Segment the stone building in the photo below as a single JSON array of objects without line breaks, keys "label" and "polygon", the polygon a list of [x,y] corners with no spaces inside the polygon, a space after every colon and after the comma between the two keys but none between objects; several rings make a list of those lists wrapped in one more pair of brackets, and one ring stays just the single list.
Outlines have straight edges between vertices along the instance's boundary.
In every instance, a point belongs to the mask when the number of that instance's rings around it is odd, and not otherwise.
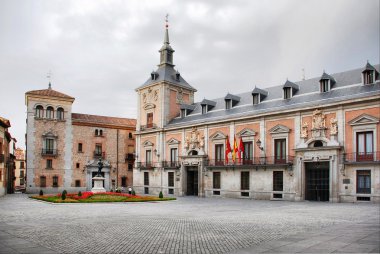
[{"label": "stone building", "polygon": [[11,136],[7,129],[11,127],[10,121],[9,120],[2,117],[0,117],[0,196],[4,196],[7,192],[8,184],[9,173],[8,175],[9,164],[10,160],[9,145],[11,141]]},{"label": "stone building", "polygon": [[[133,172],[136,192],[156,195],[161,191],[166,195],[194,195],[204,197],[231,197],[295,201],[308,200],[339,202],[371,201],[380,203],[380,166],[379,139],[380,95],[379,65],[372,66],[369,62],[364,67],[335,74],[322,73],[320,77],[294,82],[288,80],[277,86],[266,88],[252,87],[251,91],[240,94],[226,94],[224,98],[206,99],[194,103],[194,94],[197,90],[186,82],[181,74],[174,69],[173,55],[174,51],[169,42],[168,30],[166,27],[163,46],[160,50],[160,62],[157,70],[152,72],[148,80],[136,90],[138,97],[138,112],[136,138],[136,167]],[[234,153],[226,151],[229,145]]]},{"label": "stone building", "polygon": [[104,164],[102,173],[105,178],[104,183],[106,190],[114,190],[119,187],[127,187],[132,185],[135,144],[134,135],[136,120],[132,119],[73,113],[72,106],[74,98],[54,90],[49,83],[49,89],[30,91],[26,93],[27,119],[27,136],[26,140],[27,162],[27,192],[36,193],[41,189],[46,192],[59,192],[63,190],[72,191],[80,191],[90,190],[93,186],[92,178],[97,170],[97,162],[102,157]]},{"label": "stone building", "polygon": [[24,150],[20,148],[16,148],[14,152],[15,158],[15,170],[14,183],[14,187],[15,191],[21,191],[21,192],[25,191],[25,166],[25,157]]}]

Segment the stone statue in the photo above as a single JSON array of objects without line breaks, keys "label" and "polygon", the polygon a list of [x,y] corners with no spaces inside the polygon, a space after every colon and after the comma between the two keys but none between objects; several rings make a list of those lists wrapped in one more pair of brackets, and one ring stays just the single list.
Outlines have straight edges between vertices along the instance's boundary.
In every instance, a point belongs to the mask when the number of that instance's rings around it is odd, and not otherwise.
[{"label": "stone statue", "polygon": [[205,139],[204,135],[202,135],[200,141],[199,146],[202,150],[204,147],[205,143],[204,139]]},{"label": "stone statue", "polygon": [[102,169],[104,165],[101,158],[100,158],[98,162],[98,171],[97,176],[101,177],[102,176],[101,173]]},{"label": "stone statue", "polygon": [[320,110],[316,109],[313,113],[312,129],[321,129],[326,128],[325,123],[325,117]]},{"label": "stone statue", "polygon": [[337,120],[336,118],[332,118],[330,122],[330,134],[332,135],[336,135],[338,132]]},{"label": "stone statue", "polygon": [[304,122],[302,126],[301,135],[302,138],[307,138],[308,136],[308,123],[306,122]]}]

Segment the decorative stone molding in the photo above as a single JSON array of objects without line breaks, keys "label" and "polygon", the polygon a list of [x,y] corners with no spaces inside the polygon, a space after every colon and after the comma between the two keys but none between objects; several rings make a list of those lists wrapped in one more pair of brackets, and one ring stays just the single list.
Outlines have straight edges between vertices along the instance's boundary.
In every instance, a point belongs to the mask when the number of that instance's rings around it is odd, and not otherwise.
[{"label": "decorative stone molding", "polygon": [[144,107],[145,110],[154,108],[157,106],[153,103],[156,102],[158,100],[159,90],[152,90],[150,87],[147,91],[142,94],[142,99]]},{"label": "decorative stone molding", "polygon": [[256,135],[255,131],[249,128],[245,128],[236,134],[238,135],[236,136],[241,137],[249,137],[254,136]]},{"label": "decorative stone molding", "polygon": [[313,139],[314,138],[321,138],[326,136],[326,124],[325,120],[326,118],[322,111],[318,109],[317,109],[313,112],[312,123],[312,127],[311,131]]},{"label": "decorative stone molding", "polygon": [[148,140],[144,142],[143,145],[145,147],[150,147],[154,146],[154,142],[153,144],[152,142]]},{"label": "decorative stone molding", "polygon": [[336,136],[338,133],[337,119],[336,118],[332,118],[330,121],[330,135],[332,136]]},{"label": "decorative stone molding", "polygon": [[214,133],[210,136],[210,140],[214,141],[217,140],[225,139],[228,137],[220,131],[218,131]]},{"label": "decorative stone molding", "polygon": [[181,104],[183,103],[183,90],[181,87],[178,91],[177,89],[176,99],[176,103]]},{"label": "decorative stone molding", "polygon": [[290,131],[291,130],[287,127],[283,125],[279,124],[275,126],[269,130],[270,134],[276,134],[285,133],[289,133]]},{"label": "decorative stone molding", "polygon": [[363,114],[355,118],[348,122],[351,126],[363,125],[372,124],[377,124],[379,121],[379,119],[373,116],[367,114]]},{"label": "decorative stone molding", "polygon": [[196,127],[193,127],[191,132],[189,136],[186,136],[184,147],[186,151],[192,150],[196,150],[202,154],[204,153],[204,147],[205,143],[204,138],[205,138],[203,134],[202,137]]},{"label": "decorative stone molding", "polygon": [[168,140],[167,143],[169,145],[176,145],[180,144],[180,141],[176,140],[178,139],[172,138]]},{"label": "decorative stone molding", "polygon": [[304,122],[302,126],[301,133],[301,138],[307,139],[308,135],[308,123],[306,122]]}]

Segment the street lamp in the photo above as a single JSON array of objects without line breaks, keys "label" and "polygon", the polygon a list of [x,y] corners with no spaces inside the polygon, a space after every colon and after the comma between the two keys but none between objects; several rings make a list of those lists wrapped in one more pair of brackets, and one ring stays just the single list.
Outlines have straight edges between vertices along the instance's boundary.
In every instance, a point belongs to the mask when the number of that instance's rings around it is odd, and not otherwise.
[{"label": "street lamp", "polygon": [[256,144],[261,151],[263,151],[264,150],[262,146],[261,145],[262,142],[261,142],[259,138],[256,142]]},{"label": "street lamp", "polygon": [[260,158],[260,164],[266,164],[266,159],[265,152],[263,146],[261,146],[262,143],[260,139],[259,138],[256,142],[256,144],[258,147],[262,152]]}]

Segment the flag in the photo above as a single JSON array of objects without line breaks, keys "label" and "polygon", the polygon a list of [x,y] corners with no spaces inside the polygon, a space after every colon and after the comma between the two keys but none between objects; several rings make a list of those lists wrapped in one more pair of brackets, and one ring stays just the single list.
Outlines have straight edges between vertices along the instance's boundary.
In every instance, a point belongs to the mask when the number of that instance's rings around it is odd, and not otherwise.
[{"label": "flag", "polygon": [[234,141],[233,145],[232,158],[234,163],[236,160],[236,155],[238,151],[237,142],[236,143],[236,138],[234,135]]},{"label": "flag", "polygon": [[244,158],[244,144],[241,136],[240,138],[240,142],[238,151],[239,163],[241,163],[241,159],[243,155]]},{"label": "flag", "polygon": [[228,135],[227,134],[226,143],[225,158],[226,163],[228,164],[228,154],[231,153],[231,148]]}]

